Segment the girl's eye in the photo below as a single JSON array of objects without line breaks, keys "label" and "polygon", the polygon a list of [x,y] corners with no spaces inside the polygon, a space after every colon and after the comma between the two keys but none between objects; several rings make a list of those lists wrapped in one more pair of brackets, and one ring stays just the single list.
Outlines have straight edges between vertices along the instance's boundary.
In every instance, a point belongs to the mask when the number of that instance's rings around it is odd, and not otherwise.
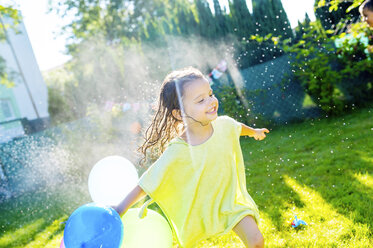
[{"label": "girl's eye", "polygon": [[[204,99],[203,99],[199,101],[197,102],[200,103],[204,101]],[[213,94],[208,95],[211,97],[216,96]]]}]

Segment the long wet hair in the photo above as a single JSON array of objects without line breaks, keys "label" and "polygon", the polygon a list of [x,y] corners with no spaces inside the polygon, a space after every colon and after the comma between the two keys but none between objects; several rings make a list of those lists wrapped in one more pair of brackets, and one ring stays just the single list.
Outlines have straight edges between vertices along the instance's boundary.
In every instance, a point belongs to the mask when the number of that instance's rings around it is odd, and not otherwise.
[{"label": "long wet hair", "polygon": [[160,93],[157,104],[158,106],[155,114],[150,125],[145,132],[144,143],[139,147],[138,151],[142,153],[143,157],[140,162],[141,165],[144,165],[148,159],[154,160],[163,153],[168,143],[174,138],[185,128],[182,120],[175,118],[172,113],[173,110],[177,110],[181,111],[184,109],[180,105],[182,101],[181,97],[183,96],[185,83],[200,79],[208,80],[198,69],[191,67],[187,67],[170,73],[166,76],[161,86]]}]

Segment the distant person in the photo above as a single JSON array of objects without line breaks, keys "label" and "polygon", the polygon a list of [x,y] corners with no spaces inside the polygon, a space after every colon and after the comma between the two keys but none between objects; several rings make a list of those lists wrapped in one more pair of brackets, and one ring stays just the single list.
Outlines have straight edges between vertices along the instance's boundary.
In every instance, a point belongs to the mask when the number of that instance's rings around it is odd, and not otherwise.
[{"label": "distant person", "polygon": [[365,22],[367,22],[370,27],[373,28],[373,0],[367,0],[363,2],[359,8],[360,13],[363,18]]},{"label": "distant person", "polygon": [[140,178],[138,184],[115,209],[120,215],[124,215],[129,208],[145,196],[149,195],[153,201],[157,203],[168,218],[181,248],[188,248],[195,247],[200,241],[221,235],[233,230],[240,238],[247,247],[264,247],[264,239],[258,227],[260,218],[258,209],[254,201],[247,192],[245,170],[239,137],[244,136],[252,137],[257,140],[263,140],[269,131],[265,128],[257,129],[251,128],[227,116],[218,116],[218,101],[213,93],[208,80],[200,71],[192,67],[174,71],[167,75],[161,86],[157,110],[150,126],[147,130],[144,144],[139,148],[146,160],[149,155],[146,150],[157,151],[161,155]]}]

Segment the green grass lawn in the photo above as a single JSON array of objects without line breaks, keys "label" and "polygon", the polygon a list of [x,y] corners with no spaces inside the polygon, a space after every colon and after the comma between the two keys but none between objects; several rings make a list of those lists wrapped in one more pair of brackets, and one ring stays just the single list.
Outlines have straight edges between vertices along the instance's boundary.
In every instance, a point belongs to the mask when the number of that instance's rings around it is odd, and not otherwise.
[{"label": "green grass lawn", "polygon": [[[245,160],[248,191],[258,205],[262,220],[260,228],[265,238],[267,247],[373,247],[373,108],[367,108],[342,117],[308,121],[304,123],[280,126],[273,129],[263,142],[244,137],[241,142]],[[72,203],[66,203],[63,196],[38,193],[18,198],[0,205],[0,247],[58,247],[62,234],[64,223],[73,209],[90,200],[84,197]],[[202,242],[198,247],[244,247],[234,232]],[[290,226],[295,214],[309,224],[296,230]]]}]

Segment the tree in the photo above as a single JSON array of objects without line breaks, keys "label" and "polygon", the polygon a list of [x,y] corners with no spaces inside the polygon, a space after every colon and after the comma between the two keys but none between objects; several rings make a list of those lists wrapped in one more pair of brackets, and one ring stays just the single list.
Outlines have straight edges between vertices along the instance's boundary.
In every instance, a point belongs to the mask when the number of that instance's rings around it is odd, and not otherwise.
[{"label": "tree", "polygon": [[229,26],[227,16],[223,12],[220,6],[220,4],[218,0],[214,0],[213,3],[214,5],[215,19],[217,31],[217,36],[220,37],[226,36],[229,32]]},{"label": "tree", "polygon": [[246,38],[255,33],[255,31],[253,19],[249,11],[245,0],[231,0],[233,1],[229,1],[230,15],[232,29],[233,29],[234,33],[240,40],[245,37]]},{"label": "tree", "polygon": [[[0,42],[5,42],[7,38],[7,30],[11,29],[16,32],[18,32],[17,27],[17,26],[20,22],[21,18],[17,9],[16,9],[11,6],[6,6],[0,5]],[[6,61],[0,55],[0,85],[4,85],[8,87],[10,87],[14,85],[13,78],[15,72],[7,70]],[[9,25],[9,22],[5,23],[3,18],[11,19],[12,22]]]},{"label": "tree", "polygon": [[147,37],[145,33],[157,30],[163,30],[163,27],[158,27],[161,19],[168,16],[169,10],[169,6],[168,1],[154,0],[109,0],[105,1],[95,0],[65,0],[58,3],[51,2],[50,10],[56,12],[63,17],[69,15],[74,17],[73,21],[63,28],[72,32],[72,44],[68,46],[70,54],[74,52],[75,47],[80,41],[89,39],[98,35],[104,38],[109,44],[120,43],[125,41],[134,39],[138,41],[143,37]]},{"label": "tree", "polygon": [[144,40],[142,41],[146,41],[161,42],[162,38],[163,38],[164,34],[163,26],[161,25],[160,24],[157,19],[151,18],[148,14],[147,17],[145,19],[146,35]]},{"label": "tree", "polygon": [[311,20],[310,19],[307,13],[305,14],[305,18],[303,22],[299,22],[298,20],[298,25],[295,29],[296,34],[295,37],[295,42],[297,42],[302,39],[303,36],[310,27]]},{"label": "tree", "polygon": [[180,1],[177,1],[175,10],[176,10],[175,18],[170,18],[175,20],[177,24],[177,29],[181,32],[178,34],[184,35],[186,36],[199,34],[199,29],[197,21],[192,9],[192,5],[187,2],[183,1],[179,2]]},{"label": "tree", "polygon": [[217,29],[215,20],[212,13],[208,3],[206,0],[195,0],[196,10],[197,10],[198,22],[200,36],[210,39],[216,38]]},{"label": "tree", "polygon": [[256,40],[256,38],[250,40],[245,49],[250,51],[248,58],[250,58],[249,64],[252,65],[265,62],[281,56],[283,53],[282,49],[278,48],[271,39],[273,36],[282,38],[282,40],[287,39],[293,39],[293,35],[288,18],[280,0],[253,0],[253,16],[255,23],[255,32],[253,37],[263,37],[262,39]]},{"label": "tree", "polygon": [[256,25],[257,32],[255,33],[258,35],[265,36],[271,33],[275,36],[281,36],[284,38],[293,38],[293,35],[289,20],[280,0],[253,0],[253,14]]},{"label": "tree", "polygon": [[277,36],[277,35],[278,34],[282,36],[284,39],[288,38],[292,38],[294,37],[293,32],[291,28],[290,22],[288,18],[284,8],[283,7],[281,0],[271,0],[269,1],[272,3],[272,7],[274,15],[273,17],[272,15],[273,21],[276,25],[277,24],[277,34],[274,32],[274,35]]}]

